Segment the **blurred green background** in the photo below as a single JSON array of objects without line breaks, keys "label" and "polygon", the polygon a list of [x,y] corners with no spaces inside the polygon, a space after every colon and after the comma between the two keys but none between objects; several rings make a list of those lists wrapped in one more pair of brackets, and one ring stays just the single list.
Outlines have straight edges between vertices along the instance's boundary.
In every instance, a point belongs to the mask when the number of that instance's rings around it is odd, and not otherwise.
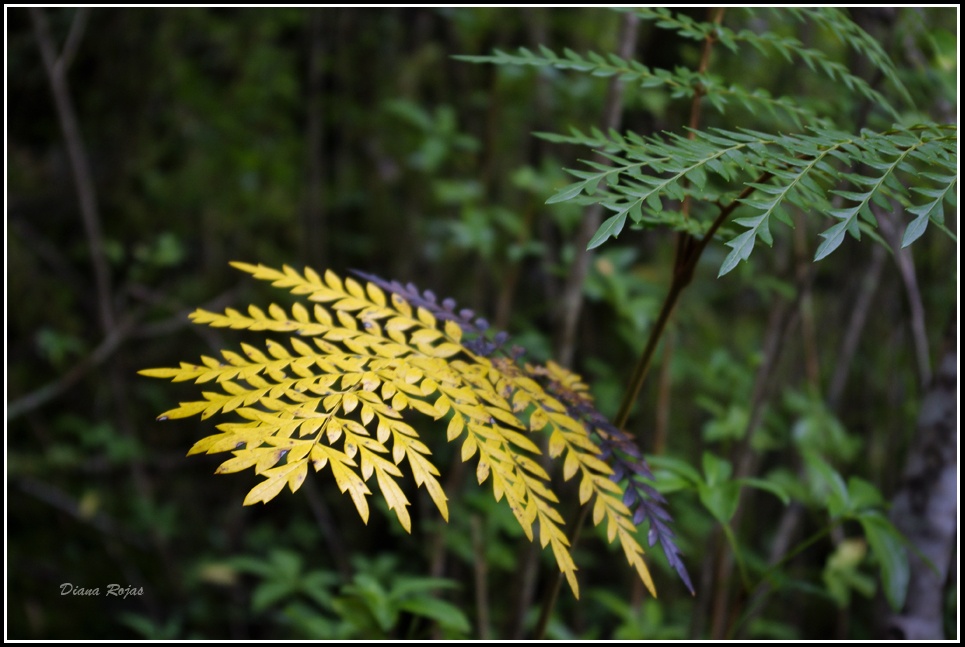
[{"label": "blurred green background", "polygon": [[[451,467],[449,526],[418,498],[411,537],[379,513],[365,526],[326,474],[264,506],[241,507],[255,475],[212,476],[220,458],[183,456],[214,424],[195,420],[155,423],[155,416],[198,392],[135,375],[141,368],[170,366],[237,345],[245,336],[189,325],[190,310],[291,300],[231,269],[228,261],[361,270],[428,288],[486,316],[540,362],[555,355],[560,299],[583,209],[574,204],[544,204],[588,151],[535,139],[533,131],[562,132],[601,124],[608,81],[572,73],[469,64],[451,57],[526,46],[606,52],[616,49],[621,15],[600,9],[493,8],[483,9],[42,9],[10,8],[7,18],[7,636],[14,639],[512,638],[534,624],[539,596],[555,573],[550,556],[533,553],[506,507],[459,473],[443,429],[423,428],[440,465]],[[872,241],[848,241],[801,282],[825,220],[803,218],[726,279],[715,278],[726,247],[714,244],[680,307],[630,426],[644,451],[700,468],[704,451],[737,460],[753,451],[756,474],[796,493],[793,537],[800,542],[827,520],[801,469],[801,448],[819,451],[842,473],[867,479],[887,498],[897,485],[928,373],[957,307],[956,245],[933,230],[910,250],[906,267]],[[649,600],[618,552],[588,535],[575,552],[585,596],[578,604],[564,589],[550,638],[701,639],[749,611],[747,590],[713,576],[729,546],[693,491],[669,495],[679,540],[699,595],[692,599],[655,550],[648,552],[661,598]],[[592,255],[573,367],[592,385],[600,409],[611,416],[668,283],[674,242],[670,233],[628,231]],[[784,566],[778,586],[740,629],[750,638],[869,638],[878,568],[844,527]],[[869,12],[854,16],[891,53],[924,114],[951,121],[957,109],[955,8]],[[807,71],[753,52],[716,58],[714,71],[732,82],[822,103],[848,127],[862,106]],[[71,158],[39,47],[45,39],[75,52],[65,78],[96,200],[97,235],[86,229]],[[737,534],[748,569],[762,573],[790,508],[766,492],[747,493]],[[690,103],[661,92],[627,88],[623,125],[641,134],[681,129]],[[650,67],[695,66],[700,44],[642,24],[634,57]],[[834,39],[815,30],[797,35],[876,83],[875,70]],[[727,22],[792,34],[801,27],[774,12],[758,17],[734,9]],[[705,124],[789,129],[768,117],[707,110]],[[134,588],[135,595],[107,595],[110,584]],[[62,594],[66,582],[99,595]],[[774,360],[765,385],[757,369]],[[858,303],[871,315],[854,323]]]}]

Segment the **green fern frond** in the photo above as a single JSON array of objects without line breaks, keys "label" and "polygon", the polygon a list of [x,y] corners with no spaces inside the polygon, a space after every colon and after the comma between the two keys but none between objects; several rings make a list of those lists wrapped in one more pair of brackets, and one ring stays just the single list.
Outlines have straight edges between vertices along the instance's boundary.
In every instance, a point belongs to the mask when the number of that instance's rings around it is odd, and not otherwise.
[{"label": "green fern frond", "polygon": [[888,80],[898,92],[901,97],[912,108],[917,104],[902,81],[894,63],[876,39],[863,29],[840,8],[828,7],[812,7],[806,8],[788,7],[777,11],[788,11],[802,19],[812,21],[833,33],[840,41],[868,59]]},{"label": "green fern frond", "polygon": [[[920,236],[928,222],[943,224],[943,204],[952,199],[957,176],[957,128],[952,125],[928,124],[879,132],[866,130],[859,134],[813,127],[800,134],[771,134],[745,130],[740,131],[712,130],[693,133],[692,139],[674,134],[644,138],[603,136],[598,130],[587,137],[575,129],[567,141],[589,144],[607,143],[600,151],[612,164],[608,166],[587,161],[590,170],[569,170],[579,180],[560,189],[547,203],[587,198],[615,212],[589,240],[590,249],[619,234],[629,219],[640,225],[658,224],[689,233],[700,232],[701,224],[679,218],[673,210],[664,210],[665,200],[682,201],[688,194],[704,202],[723,204],[736,199],[752,212],[732,221],[746,230],[726,243],[731,249],[718,274],[724,275],[749,257],[758,239],[771,245],[770,225],[772,216],[790,225],[787,210],[793,205],[806,213],[834,218],[839,221],[821,234],[824,241],[818,248],[815,261],[825,257],[840,245],[846,232],[860,238],[859,217],[876,227],[868,204],[897,200],[916,216],[905,235],[906,245]],[[857,204],[841,209],[832,204],[834,194]],[[738,199],[739,193],[750,188],[752,195]],[[858,171],[869,166],[873,172]]]},{"label": "green fern frond", "polygon": [[787,97],[773,97],[764,90],[749,91],[736,84],[727,84],[717,75],[703,74],[680,66],[671,71],[660,68],[650,68],[636,61],[628,61],[614,54],[605,56],[589,51],[584,57],[567,47],[561,56],[543,45],[538,54],[523,46],[514,55],[496,49],[491,56],[457,56],[453,58],[469,62],[549,68],[565,71],[576,71],[603,78],[618,76],[625,84],[634,84],[643,89],[664,88],[672,99],[690,99],[698,92],[720,112],[725,112],[728,101],[735,101],[753,114],[759,107],[775,116],[779,111],[789,117],[799,126],[804,122],[816,120],[816,116],[812,111]]},{"label": "green fern frond", "polygon": [[[776,52],[789,63],[800,60],[812,71],[821,74],[831,81],[842,83],[849,91],[856,92],[867,99],[873,104],[887,110],[894,119],[898,119],[898,113],[880,92],[874,89],[863,79],[855,75],[844,65],[828,58],[824,52],[806,46],[797,38],[781,36],[772,31],[757,33],[748,29],[735,31],[723,24],[697,21],[687,15],[673,12],[665,8],[640,8],[633,11],[643,19],[654,21],[658,27],[674,31],[685,38],[701,42],[710,36],[736,54],[742,44],[748,44],[765,57]],[[827,14],[800,10],[796,15],[808,17],[827,26],[834,25],[835,32],[838,36],[846,32],[859,41],[862,53],[869,53],[865,41],[869,36],[851,20],[839,13]],[[816,119],[812,112],[785,98],[776,101],[780,108],[795,117],[803,117],[813,124]],[[877,65],[885,65],[894,68],[889,58],[877,47],[871,60]],[[731,86],[737,95],[748,94],[741,86]]]},{"label": "green fern frond", "polygon": [[[287,343],[267,339],[264,350],[243,342],[241,352],[221,351],[222,358],[202,357],[200,364],[181,363],[179,367],[142,370],[144,376],[215,385],[221,390],[204,390],[201,400],[183,403],[159,416],[160,420],[233,413],[242,420],[217,424],[218,433],[197,441],[188,454],[231,452],[216,473],[232,473],[251,468],[264,479],[247,494],[244,505],[271,501],[287,486],[294,493],[303,484],[310,466],[317,472],[328,468],[341,492],[349,494],[362,520],[368,522],[371,478],[402,526],[411,532],[410,503],[400,482],[406,464],[417,486],[425,488],[441,514],[448,521],[448,501],[424,436],[402,419],[407,409],[434,419],[448,417],[447,440],[461,442],[462,461],[477,457],[476,476],[480,484],[491,480],[495,500],[505,500],[527,537],[550,547],[575,596],[579,592],[576,569],[549,474],[538,460],[541,451],[531,434],[549,433],[550,458],[562,457],[564,480],[580,474],[580,503],[592,503],[594,523],[606,521],[609,540],[619,539],[627,558],[651,592],[655,592],[622,490],[588,428],[540,385],[536,368],[522,369],[509,357],[488,357],[475,351],[480,345],[464,339],[459,319],[438,319],[429,308],[411,304],[396,291],[387,296],[378,285],[326,273],[234,263],[235,267],[314,302],[311,309],[297,302],[289,312],[274,303],[265,310],[251,305],[245,314],[230,307],[220,314],[199,309],[190,316],[195,323],[216,327],[287,334]],[[562,370],[552,365],[548,370],[562,376]]]}]

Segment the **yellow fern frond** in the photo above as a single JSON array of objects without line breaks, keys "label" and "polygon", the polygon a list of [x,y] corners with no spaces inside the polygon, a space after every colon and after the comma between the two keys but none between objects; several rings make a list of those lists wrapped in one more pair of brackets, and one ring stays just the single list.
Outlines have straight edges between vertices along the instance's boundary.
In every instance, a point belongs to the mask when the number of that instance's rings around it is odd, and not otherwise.
[{"label": "yellow fern frond", "polygon": [[[539,384],[540,373],[522,369],[508,358],[483,356],[477,339],[468,338],[457,315],[421,297],[408,301],[391,284],[389,296],[378,284],[340,278],[334,273],[233,263],[236,268],[309,300],[292,306],[290,312],[273,303],[265,310],[251,305],[244,313],[230,307],[220,314],[199,309],[190,316],[195,323],[230,329],[257,331],[288,336],[284,341],[268,339],[262,348],[243,342],[239,352],[224,350],[221,359],[202,357],[199,363],[140,371],[145,376],[208,385],[198,401],[184,403],[162,414],[159,419],[231,413],[242,420],[217,425],[218,432],[194,443],[188,454],[231,452],[216,473],[233,473],[251,468],[264,479],[247,494],[244,505],[271,501],[287,486],[293,493],[303,484],[310,463],[318,473],[328,467],[340,491],[349,494],[363,522],[369,520],[369,484],[373,482],[402,526],[411,532],[410,502],[402,483],[406,464],[417,487],[423,487],[446,521],[449,517],[448,500],[427,442],[403,417],[409,411],[436,419],[447,417],[447,441],[460,441],[463,461],[475,458],[478,483],[491,482],[495,500],[505,500],[527,537],[550,547],[575,596],[580,592],[557,497],[533,434],[548,433],[549,458],[562,457],[564,479],[580,474],[580,503],[592,502],[594,523],[606,521],[609,539],[620,541],[631,564],[652,590],[628,508],[622,503],[620,486],[610,480],[611,471],[584,425]],[[542,370],[576,393],[583,387],[580,379],[554,365]]]}]

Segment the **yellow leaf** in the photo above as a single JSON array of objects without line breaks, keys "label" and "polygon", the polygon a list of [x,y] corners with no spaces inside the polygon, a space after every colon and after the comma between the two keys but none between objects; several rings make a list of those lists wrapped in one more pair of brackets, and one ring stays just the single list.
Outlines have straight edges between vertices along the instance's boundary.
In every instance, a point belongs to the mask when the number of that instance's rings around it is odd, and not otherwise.
[{"label": "yellow leaf", "polygon": [[326,426],[326,435],[330,444],[334,444],[342,435],[342,425],[340,419],[332,417]]},{"label": "yellow leaf", "polygon": [[433,406],[425,402],[415,399],[410,399],[409,404],[410,408],[414,409],[419,412],[429,416],[435,419],[439,418],[442,414]]},{"label": "yellow leaf", "polygon": [[555,458],[559,456],[567,446],[563,435],[560,431],[554,431],[550,436],[548,450],[550,458]]},{"label": "yellow leaf", "polygon": [[287,458],[287,462],[290,464],[296,461],[299,461],[309,454],[310,450],[314,447],[315,443],[314,441],[297,440],[291,440],[289,452]]},{"label": "yellow leaf", "polygon": [[488,478],[490,471],[490,467],[488,463],[484,461],[480,460],[477,466],[476,470],[477,482],[481,484]]},{"label": "yellow leaf", "polygon": [[443,394],[438,397],[434,403],[434,407],[440,416],[444,415],[449,412],[451,406],[451,402],[447,396]]},{"label": "yellow leaf", "polygon": [[636,541],[633,535],[628,532],[621,529],[619,532],[621,543],[628,561],[635,569],[648,590],[654,598],[658,596],[649,570],[645,562],[642,557],[643,550]]},{"label": "yellow leaf", "polygon": [[428,344],[442,337],[443,333],[432,328],[427,328],[418,330],[411,334],[410,341],[413,344]]},{"label": "yellow leaf", "polygon": [[425,325],[430,328],[436,328],[436,318],[427,310],[421,307],[417,308],[417,318]]},{"label": "yellow leaf", "polygon": [[401,392],[396,392],[392,399],[391,405],[394,410],[401,411],[408,407],[409,401],[407,397]]},{"label": "yellow leaf", "polygon": [[428,347],[424,345],[419,345],[419,350],[432,357],[441,358],[446,358],[451,357],[464,351],[463,347],[457,344],[445,342],[433,347]]},{"label": "yellow leaf", "polygon": [[348,491],[363,521],[367,524],[369,513],[368,503],[365,497],[371,492],[359,475],[347,467],[339,460],[329,460],[330,464],[338,486],[342,493]]},{"label": "yellow leaf", "polygon": [[406,317],[411,317],[412,313],[411,306],[401,297],[397,294],[393,293],[391,296],[391,300],[394,308]]},{"label": "yellow leaf", "polygon": [[324,308],[319,305],[315,305],[313,308],[313,314],[316,320],[321,324],[326,327],[331,326],[333,323],[331,316]]},{"label": "yellow leaf", "polygon": [[[383,400],[387,400],[392,397],[396,393],[396,386],[389,381],[384,381],[382,384],[381,394]],[[393,405],[393,408],[399,409],[398,408]]]},{"label": "yellow leaf", "polygon": [[384,293],[379,287],[371,283],[366,283],[366,291],[370,300],[372,302],[380,307],[386,307],[386,301]]},{"label": "yellow leaf", "polygon": [[365,298],[365,293],[361,285],[357,281],[350,277],[347,277],[344,282],[345,287],[348,293],[353,297],[364,300]]},{"label": "yellow leaf", "polygon": [[535,454],[540,454],[542,453],[538,446],[531,441],[523,434],[508,429],[504,429],[500,431],[503,438],[520,448]]},{"label": "yellow leaf", "polygon": [[439,386],[437,382],[428,377],[425,377],[422,382],[420,386],[421,391],[422,395],[429,395],[437,391]]},{"label": "yellow leaf", "polygon": [[[530,430],[534,432],[540,431],[549,423],[549,419],[545,412],[541,409],[537,408],[532,413],[530,417],[529,424]],[[560,452],[553,453],[551,448],[550,455],[553,456],[558,456]],[[555,432],[553,436],[557,435]]]},{"label": "yellow leaf", "polygon": [[247,506],[258,502],[262,502],[266,503],[279,494],[286,484],[286,479],[282,477],[271,477],[255,486],[247,495],[244,500],[243,505]]},{"label": "yellow leaf", "polygon": [[347,297],[340,299],[330,306],[337,311],[353,311],[362,309],[368,307],[368,302],[364,300],[350,297]]},{"label": "yellow leaf", "polygon": [[452,341],[457,343],[460,342],[462,335],[462,329],[454,320],[446,320],[444,324],[444,330],[447,337]]},{"label": "yellow leaf", "polygon": [[340,278],[331,270],[326,270],[324,276],[325,283],[333,290],[340,292],[343,292],[343,290]]},{"label": "yellow leaf", "polygon": [[416,323],[407,317],[395,317],[390,319],[385,323],[384,327],[386,331],[404,331],[416,325]]},{"label": "yellow leaf", "polygon": [[221,474],[237,472],[248,468],[263,460],[266,455],[274,456],[276,463],[281,457],[278,448],[269,447],[267,448],[253,448],[240,450],[233,452],[235,457],[224,462],[215,470],[215,474]]},{"label": "yellow leaf", "polygon": [[463,442],[461,450],[461,457],[463,462],[468,461],[475,453],[478,447],[475,438],[472,436],[467,436],[466,440]]},{"label": "yellow leaf", "polygon": [[447,430],[447,440],[451,442],[461,435],[465,427],[462,416],[460,414],[456,413],[449,422]]},{"label": "yellow leaf", "polygon": [[[405,437],[400,435],[400,438],[396,438],[396,442],[393,448],[393,459],[397,465],[406,456],[406,448],[405,441],[400,439]],[[418,484],[418,477],[417,482]]]},{"label": "yellow leaf", "polygon": [[363,425],[367,426],[375,416],[375,412],[373,411],[372,407],[366,404],[363,404],[361,409],[360,416],[361,421]]},{"label": "yellow leaf", "polygon": [[582,454],[580,458],[581,462],[587,467],[599,473],[606,474],[612,474],[612,468],[606,463],[595,456],[586,454]]},{"label": "yellow leaf", "polygon": [[573,451],[568,452],[564,461],[563,478],[568,481],[574,476],[580,464],[579,461],[579,455]]},{"label": "yellow leaf", "polygon": [[309,323],[309,317],[307,309],[300,303],[296,303],[292,307],[292,313],[293,317],[297,322],[302,323]]},{"label": "yellow leaf", "polygon": [[163,420],[189,417],[202,412],[211,404],[207,401],[198,401],[196,402],[180,403],[180,407],[165,412],[158,416],[158,420]]},{"label": "yellow leaf", "polygon": [[548,415],[551,421],[562,427],[571,431],[578,435],[586,436],[586,431],[582,424],[564,413],[558,413],[550,412]]},{"label": "yellow leaf", "polygon": [[[616,483],[606,476],[596,475],[593,478],[594,482],[598,488],[607,490],[621,498],[625,491]],[[629,510],[627,510],[627,514],[629,514]]]},{"label": "yellow leaf", "polygon": [[138,371],[138,375],[143,375],[149,377],[168,379],[176,377],[184,372],[183,367],[182,369],[166,368],[158,368],[154,369],[146,369]]},{"label": "yellow leaf", "polygon": [[575,598],[579,599],[579,587],[575,572],[577,569],[565,545],[558,542],[554,542],[552,548],[560,569],[564,574]]},{"label": "yellow leaf", "polygon": [[394,510],[398,518],[400,523],[407,532],[411,533],[411,521],[407,509],[409,502],[396,481],[379,470],[376,474],[380,489],[387,503],[390,510]]},{"label": "yellow leaf", "polygon": [[580,484],[579,493],[579,499],[581,504],[585,504],[591,497],[594,491],[592,478],[585,475]]},{"label": "yellow leaf", "polygon": [[600,521],[602,520],[606,510],[605,508],[605,504],[602,497],[597,497],[597,498],[594,504],[593,513],[593,517],[592,517],[594,525],[599,525]]},{"label": "yellow leaf", "polygon": [[[350,413],[357,407],[359,402],[358,398],[354,393],[348,393],[342,396],[342,408],[346,414]],[[343,381],[343,387],[344,385],[344,379]]]},{"label": "yellow leaf", "polygon": [[430,496],[436,505],[445,521],[449,522],[449,516],[447,504],[447,498],[442,487],[435,478],[426,478],[425,485]]},{"label": "yellow leaf", "polygon": [[308,459],[303,459],[295,463],[298,467],[290,472],[288,476],[288,484],[290,489],[293,493],[297,491],[304,482],[307,476]]},{"label": "yellow leaf", "polygon": [[533,460],[523,455],[517,455],[515,458],[520,465],[522,467],[538,478],[548,481],[550,480],[550,476],[540,464]]},{"label": "yellow leaf", "polygon": [[344,450],[346,455],[350,458],[354,458],[358,451],[358,446],[354,443],[346,439],[344,446]]},{"label": "yellow leaf", "polygon": [[341,310],[335,312],[336,317],[345,329],[349,331],[358,331],[358,324],[356,319],[351,315]]}]

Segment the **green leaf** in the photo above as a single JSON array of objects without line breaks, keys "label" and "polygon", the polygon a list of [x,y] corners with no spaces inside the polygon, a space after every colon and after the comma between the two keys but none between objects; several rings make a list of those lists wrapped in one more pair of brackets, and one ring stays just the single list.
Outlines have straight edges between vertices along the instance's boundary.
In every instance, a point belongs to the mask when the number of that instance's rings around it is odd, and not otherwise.
[{"label": "green leaf", "polygon": [[444,600],[426,597],[414,597],[403,600],[400,605],[401,610],[436,621],[440,627],[463,634],[468,634],[471,630],[470,622],[460,608]]},{"label": "green leaf", "polygon": [[705,481],[700,473],[687,462],[670,456],[662,455],[647,456],[650,464],[654,468],[666,470],[681,477],[692,487]]},{"label": "green leaf", "polygon": [[741,484],[751,486],[769,492],[779,498],[785,506],[790,503],[790,496],[782,484],[777,482],[756,478],[744,478],[737,481]]},{"label": "green leaf", "polygon": [[733,248],[722,264],[718,274],[718,279],[734,269],[740,261],[745,260],[749,257],[753,249],[755,240],[755,232],[752,230],[743,233],[734,239],[725,244]]},{"label": "green leaf", "polygon": [[825,239],[819,246],[815,254],[814,262],[821,260],[837,249],[843,241],[848,225],[849,221],[845,220],[840,222],[818,235]]},{"label": "green leaf", "polygon": [[740,486],[737,482],[729,481],[712,486],[702,482],[697,488],[698,496],[701,502],[717,521],[723,524],[729,523],[736,511],[739,502]]},{"label": "green leaf", "polygon": [[546,204],[553,204],[569,200],[577,196],[584,191],[588,185],[588,181],[584,181],[571,184],[557,191],[558,192],[546,200]]},{"label": "green leaf", "polygon": [[625,225],[627,216],[627,212],[622,212],[611,217],[604,221],[597,231],[590,240],[587,245],[587,250],[594,249],[611,237],[616,238],[622,231]]},{"label": "green leaf", "polygon": [[730,462],[709,452],[704,452],[702,456],[702,466],[707,485],[711,487],[725,482],[729,480],[732,473],[732,467]]},{"label": "green leaf", "polygon": [[887,519],[879,513],[865,513],[858,517],[873,553],[880,564],[882,581],[886,598],[894,611],[899,611],[903,608],[910,578],[910,573],[907,552],[903,544],[903,537]]}]

